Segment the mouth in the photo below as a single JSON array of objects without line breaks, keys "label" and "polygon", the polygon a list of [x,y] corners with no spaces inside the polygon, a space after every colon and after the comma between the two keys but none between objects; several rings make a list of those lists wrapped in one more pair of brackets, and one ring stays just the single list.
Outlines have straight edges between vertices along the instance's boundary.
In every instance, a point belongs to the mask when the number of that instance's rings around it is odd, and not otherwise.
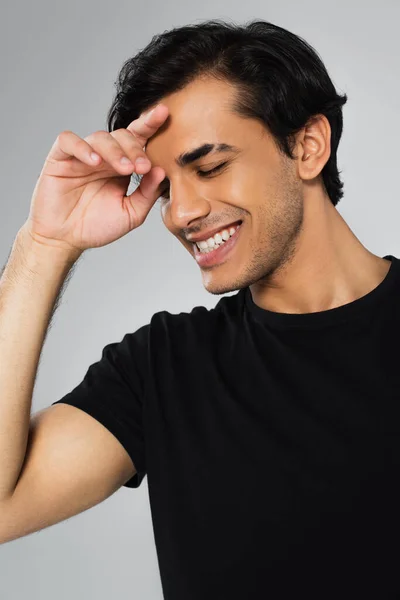
[{"label": "mouth", "polygon": [[205,253],[200,251],[196,243],[192,244],[194,251],[194,255],[197,262],[201,267],[207,267],[214,266],[223,262],[236,245],[240,233],[242,229],[243,222],[239,220],[239,226],[234,233],[228,240],[224,241],[217,247]]}]

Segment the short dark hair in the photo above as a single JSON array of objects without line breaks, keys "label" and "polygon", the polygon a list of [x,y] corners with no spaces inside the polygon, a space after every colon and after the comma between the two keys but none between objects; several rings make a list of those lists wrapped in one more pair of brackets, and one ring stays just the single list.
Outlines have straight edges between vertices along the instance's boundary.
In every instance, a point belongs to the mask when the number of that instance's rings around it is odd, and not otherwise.
[{"label": "short dark hair", "polygon": [[242,25],[217,19],[175,28],[154,36],[146,47],[124,63],[114,84],[117,90],[107,116],[107,126],[109,132],[126,127],[144,111],[156,104],[165,96],[178,91],[198,77],[209,76],[233,84],[238,89],[233,111],[242,117],[258,119],[273,137],[280,151],[292,159],[294,137],[307,123],[312,116],[322,113],[328,119],[331,130],[331,154],[321,173],[326,192],[335,207],[343,195],[342,186],[337,165],[337,150],[343,127],[342,106],[347,102],[347,95],[338,94],[319,55],[304,39],[277,25],[261,20],[254,20]]}]

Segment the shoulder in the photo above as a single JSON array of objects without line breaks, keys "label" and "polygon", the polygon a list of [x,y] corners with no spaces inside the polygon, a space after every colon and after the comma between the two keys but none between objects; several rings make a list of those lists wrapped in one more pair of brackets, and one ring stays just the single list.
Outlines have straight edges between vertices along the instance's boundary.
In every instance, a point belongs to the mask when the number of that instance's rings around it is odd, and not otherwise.
[{"label": "shoulder", "polygon": [[245,289],[243,289],[230,296],[225,296],[220,299],[214,308],[208,308],[202,305],[195,306],[189,311],[182,311],[178,313],[172,313],[166,310],[160,311],[153,315],[148,327],[148,332],[150,336],[165,338],[177,337],[183,340],[194,337],[204,337],[211,333],[215,333],[222,329],[234,326],[241,322],[243,313]]}]

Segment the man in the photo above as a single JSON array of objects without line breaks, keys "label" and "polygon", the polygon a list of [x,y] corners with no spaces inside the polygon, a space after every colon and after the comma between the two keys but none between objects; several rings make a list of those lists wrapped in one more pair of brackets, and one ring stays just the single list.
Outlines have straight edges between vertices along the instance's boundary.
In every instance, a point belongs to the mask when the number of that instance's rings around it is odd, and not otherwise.
[{"label": "man", "polygon": [[[394,349],[399,333],[400,262],[393,255],[376,256],[363,246],[335,208],[341,194],[331,152],[340,139],[339,126],[328,109],[314,112],[295,133],[291,157],[283,152],[273,128],[237,110],[246,99],[243,88],[209,68],[179,86],[179,70],[174,73],[177,88],[147,104],[156,111],[132,122],[134,97],[125,97],[112,133],[100,132],[82,140],[68,131],[54,146],[34,194],[31,217],[19,235],[10,270],[19,277],[5,277],[0,324],[13,323],[3,336],[0,358],[6,361],[22,334],[11,298],[20,306],[27,289],[39,315],[39,285],[46,281],[47,312],[41,307],[43,330],[56,294],[69,269],[85,248],[105,245],[142,223],[156,199],[160,197],[163,222],[198,264],[205,288],[212,294],[237,293],[221,299],[211,311],[200,305],[185,313],[157,312],[149,323],[104,348],[101,359],[90,366],[82,383],[31,421],[27,460],[16,482],[12,480],[23,454],[9,451],[0,470],[4,490],[2,536],[4,542],[52,524],[96,504],[124,485],[136,489],[147,473],[154,530],[164,595],[167,600],[290,598],[399,598],[397,539],[400,531],[398,478],[400,461],[399,379]],[[279,39],[281,56],[290,64],[278,66],[278,89],[287,76],[298,82],[294,63],[317,74],[319,62],[307,63],[300,41],[289,33]],[[134,197],[121,196],[121,188],[135,168],[117,166],[117,150],[133,160],[145,154],[151,162]],[[260,22],[235,39],[249,62],[263,26],[271,44],[282,29]],[[212,40],[224,48],[225,35],[238,36],[238,31],[219,25],[218,38],[206,24],[195,29],[198,37],[209,35],[207,50],[213,56]],[[27,406],[11,397],[11,357],[1,381],[10,405]],[[175,54],[194,65],[195,38],[182,54],[177,43],[184,29],[176,31]],[[128,76],[140,82],[141,67],[150,79],[149,53]],[[41,346],[30,327],[31,359],[30,370]],[[285,100],[302,115],[300,92]],[[77,177],[85,175],[85,191],[71,182],[73,167]],[[99,154],[98,170],[89,169],[91,149]],[[64,184],[63,204],[48,193]],[[34,284],[24,272],[22,254],[35,274]],[[106,204],[119,180],[118,202]],[[290,112],[273,108],[283,124]],[[321,70],[316,86],[326,84],[328,75]],[[114,166],[105,192],[102,178]],[[141,98],[149,98],[134,86],[125,85]],[[304,90],[315,99],[308,82],[304,76]],[[27,430],[20,426],[18,439],[21,445]],[[15,421],[8,416],[8,428],[15,433]],[[240,53],[230,62],[239,70]],[[133,200],[120,213],[121,200]],[[77,484],[67,482],[79,473]],[[9,406],[0,420],[6,423]]]}]

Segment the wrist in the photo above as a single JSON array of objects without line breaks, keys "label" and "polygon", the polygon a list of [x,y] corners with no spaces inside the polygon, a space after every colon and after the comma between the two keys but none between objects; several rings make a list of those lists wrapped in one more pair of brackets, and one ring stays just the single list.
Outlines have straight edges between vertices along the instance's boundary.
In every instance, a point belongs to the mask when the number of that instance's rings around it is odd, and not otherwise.
[{"label": "wrist", "polygon": [[4,272],[5,276],[13,278],[25,274],[24,278],[29,280],[34,279],[38,276],[42,279],[51,281],[55,283],[65,278],[82,253],[57,246],[39,242],[33,238],[25,224],[17,232],[9,259]]},{"label": "wrist", "polygon": [[49,240],[41,240],[39,236],[33,235],[29,229],[26,221],[18,232],[16,237],[15,244],[22,252],[27,259],[34,263],[37,261],[49,260],[53,263],[72,264],[77,261],[84,251],[77,249],[60,242]]}]

